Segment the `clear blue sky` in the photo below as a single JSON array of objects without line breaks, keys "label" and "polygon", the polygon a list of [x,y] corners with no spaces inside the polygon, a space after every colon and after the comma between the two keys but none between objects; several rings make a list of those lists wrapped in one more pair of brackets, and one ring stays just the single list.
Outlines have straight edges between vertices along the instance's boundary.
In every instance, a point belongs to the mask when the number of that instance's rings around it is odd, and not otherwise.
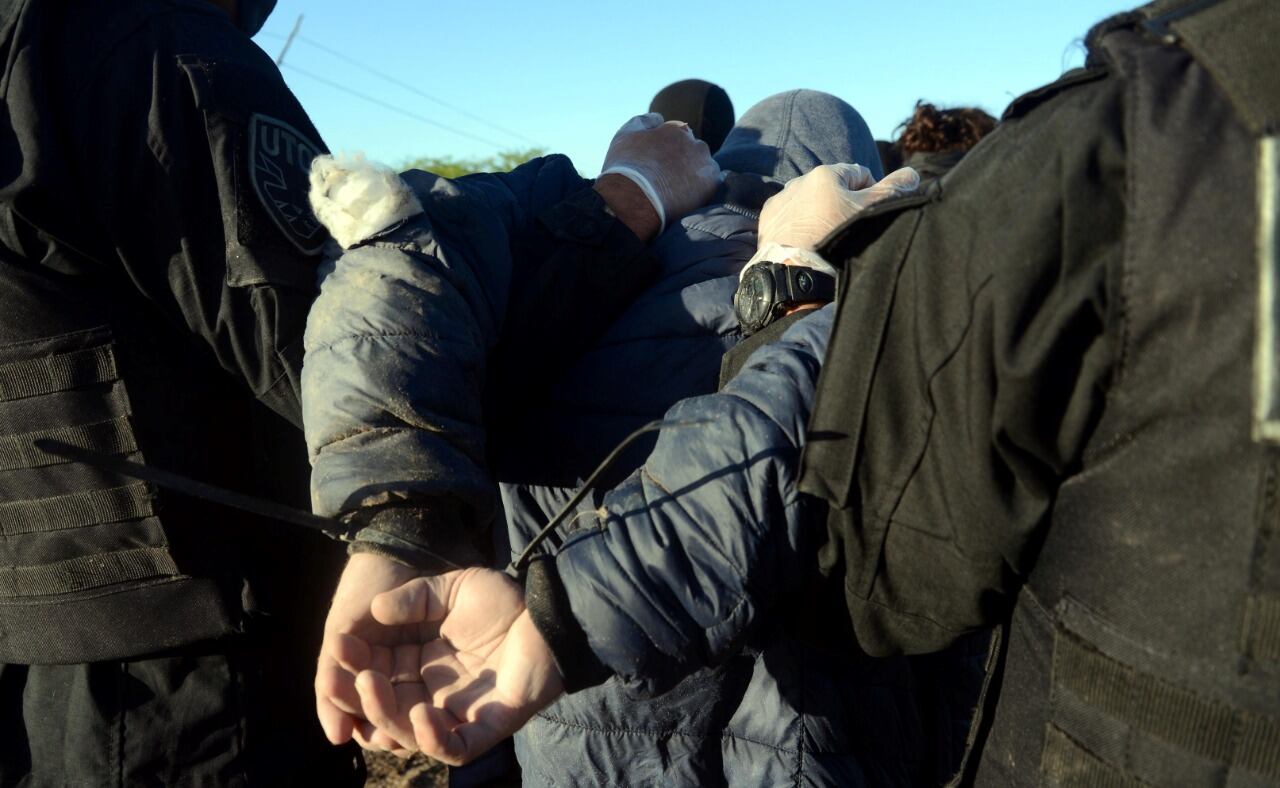
[{"label": "clear blue sky", "polygon": [[[677,79],[697,76],[725,87],[739,115],[757,100],[800,86],[832,92],[859,108],[877,138],[888,138],[919,97],[944,105],[979,105],[997,116],[1011,99],[1084,61],[1081,40],[1093,22],[1129,7],[1138,0],[929,0],[882,2],[821,0],[714,2],[706,0],[566,0],[477,2],[282,0],[256,41],[275,58],[299,13],[304,15],[300,38],[287,53],[283,74],[333,150],[360,151],[393,165],[418,156],[476,157],[535,144],[570,155],[584,176],[597,173],[612,132],[630,116],[646,111],[654,92]],[[451,132],[365,101],[306,75],[303,71],[471,136]],[[472,116],[456,111],[344,61],[321,46],[384,73]]]}]

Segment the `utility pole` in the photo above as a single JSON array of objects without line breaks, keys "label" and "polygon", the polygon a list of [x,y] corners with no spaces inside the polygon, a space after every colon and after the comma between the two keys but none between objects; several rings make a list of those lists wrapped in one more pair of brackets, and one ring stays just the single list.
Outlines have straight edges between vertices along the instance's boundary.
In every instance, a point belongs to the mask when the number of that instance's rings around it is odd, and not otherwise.
[{"label": "utility pole", "polygon": [[279,55],[276,60],[277,67],[282,66],[287,52],[295,39],[300,29],[303,19],[303,15],[299,13],[292,30],[287,39]]}]

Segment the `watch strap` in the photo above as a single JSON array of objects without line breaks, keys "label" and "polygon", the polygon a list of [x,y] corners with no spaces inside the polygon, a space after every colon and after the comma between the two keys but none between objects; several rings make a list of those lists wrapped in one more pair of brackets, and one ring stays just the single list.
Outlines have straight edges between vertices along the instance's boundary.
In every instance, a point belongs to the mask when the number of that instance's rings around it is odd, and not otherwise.
[{"label": "watch strap", "polygon": [[[777,303],[785,305],[817,301],[829,302],[835,299],[835,279],[832,275],[800,265],[782,265],[780,272],[775,268],[775,280],[779,285],[777,292],[784,294],[782,298],[777,299]],[[784,278],[785,282],[777,281]]]},{"label": "watch strap", "polygon": [[832,266],[817,252],[813,250],[790,246],[774,242],[770,242],[760,246],[740,272],[740,280],[744,277],[747,271],[753,266],[766,262],[781,263],[789,259],[795,264],[828,274],[834,278],[837,274],[837,270]]}]

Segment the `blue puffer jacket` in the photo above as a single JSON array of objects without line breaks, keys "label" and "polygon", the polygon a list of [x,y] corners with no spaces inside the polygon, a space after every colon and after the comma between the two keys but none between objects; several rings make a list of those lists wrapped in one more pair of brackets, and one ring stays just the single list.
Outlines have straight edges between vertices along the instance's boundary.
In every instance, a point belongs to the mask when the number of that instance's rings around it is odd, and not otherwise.
[{"label": "blue puffer jacket", "polygon": [[[510,173],[469,176],[452,181],[423,172],[407,172],[398,180],[402,220],[354,245],[325,274],[307,325],[302,377],[304,426],[313,465],[313,507],[319,514],[345,516],[362,526],[357,545],[428,562],[447,552],[454,562],[475,560],[475,533],[486,543],[498,500],[486,456],[486,421],[481,396],[500,342],[514,359],[527,355],[521,341],[541,352],[549,337],[580,332],[579,348],[589,343],[646,282],[654,267],[641,244],[606,208],[565,156],[549,156],[528,162]],[[545,363],[499,366],[496,371],[534,388],[560,368],[549,358]],[[590,306],[524,325],[548,288],[564,302]],[[358,178],[367,175],[356,165],[327,170]],[[360,191],[333,187],[338,195]],[[340,205],[321,191],[319,198]]]},{"label": "blue puffer jacket", "polygon": [[401,176],[418,196],[425,211],[343,254],[338,264],[322,278],[321,291],[310,314],[304,341],[306,353],[302,376],[304,424],[313,459],[313,505],[318,513],[332,514],[377,501],[392,487],[394,495],[438,494],[462,497],[482,509],[491,508],[493,488],[484,460],[483,415],[478,397],[490,354],[499,337],[516,262],[511,247],[539,213],[584,183],[564,156],[533,161],[512,174],[453,181],[415,170]]},{"label": "blue puffer jacket", "polygon": [[[788,620],[800,617],[801,593],[816,570],[816,547],[825,533],[821,514],[810,511],[795,489],[798,459],[833,310],[829,307],[794,324],[780,341],[757,351],[723,393],[680,401],[665,418],[709,421],[702,426],[664,431],[642,469],[580,512],[554,556],[554,570],[565,591],[574,621],[585,632],[591,655],[615,675],[602,685],[570,694],[529,722],[516,738],[526,785],[909,785],[921,780],[922,735],[906,660],[874,660],[812,646],[793,635]],[[678,368],[682,357],[676,346],[669,362]]]}]

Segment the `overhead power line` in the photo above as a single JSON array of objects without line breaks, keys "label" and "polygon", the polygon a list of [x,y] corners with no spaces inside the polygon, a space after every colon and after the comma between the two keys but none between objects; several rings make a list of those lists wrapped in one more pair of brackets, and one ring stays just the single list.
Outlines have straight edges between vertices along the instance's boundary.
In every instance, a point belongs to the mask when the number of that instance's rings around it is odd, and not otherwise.
[{"label": "overhead power line", "polygon": [[[465,109],[428,93],[413,84],[379,70],[309,37],[298,34],[301,17],[288,37],[274,33],[263,33],[262,35],[287,41],[280,57],[280,63],[294,39],[303,43],[405,90],[494,130],[536,146],[538,142],[525,135],[492,122]],[[290,64],[289,68],[375,103],[405,115],[478,140],[480,138],[406,111],[388,103],[370,97],[312,74],[306,74]],[[488,143],[500,148],[504,146],[496,143]]]},{"label": "overhead power line", "polygon": [[296,66],[291,63],[286,63],[283,67],[298,74],[372,104],[379,106],[396,113],[454,134],[491,146],[497,149],[502,149],[504,145],[494,141],[439,122],[425,116],[408,111],[396,105],[368,95],[357,90]]},{"label": "overhead power line", "polygon": [[344,61],[406,90],[495,130],[520,139],[528,143],[536,145],[535,141],[524,135],[491,122],[460,107],[445,101],[423,91],[415,85],[378,70],[308,37],[299,35],[298,40]]}]

